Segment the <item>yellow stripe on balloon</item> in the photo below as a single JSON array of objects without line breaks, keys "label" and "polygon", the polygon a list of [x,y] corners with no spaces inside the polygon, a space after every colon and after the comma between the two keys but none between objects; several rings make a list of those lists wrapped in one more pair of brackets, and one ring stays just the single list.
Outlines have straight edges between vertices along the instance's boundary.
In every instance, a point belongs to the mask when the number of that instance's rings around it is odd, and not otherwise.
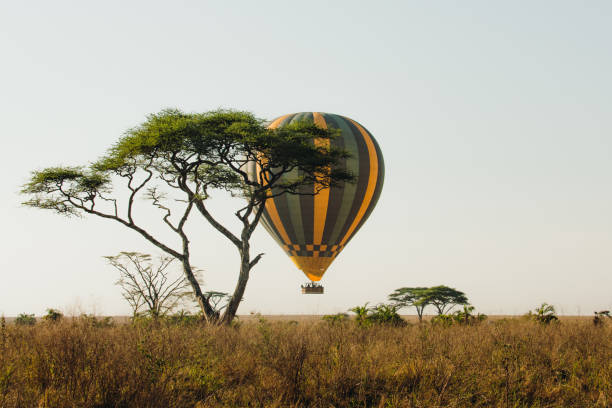
[{"label": "yellow stripe on balloon", "polygon": [[357,127],[363,136],[368,150],[370,169],[369,177],[364,199],[354,220],[339,245],[344,245],[351,236],[365,214],[369,206],[375,191],[378,173],[378,160],[376,150],[373,142],[367,131],[360,125],[351,119],[347,118],[349,120]]},{"label": "yellow stripe on balloon", "polygon": [[284,227],[277,210],[273,198],[268,198],[265,205],[269,216],[277,230],[281,236],[285,244],[289,244],[291,241]]},{"label": "yellow stripe on balloon", "polygon": [[[322,242],[330,193],[330,188],[324,188],[319,193],[314,196],[314,238],[313,243],[317,245]],[[321,128],[327,129],[327,125],[323,115],[317,112],[313,112],[314,124]],[[314,142],[316,147],[330,148],[330,140],[328,139],[317,138]]]},{"label": "yellow stripe on balloon", "polygon": [[273,121],[268,127],[270,129],[274,129],[278,127],[286,117],[287,117],[293,114],[289,114],[282,116]]}]

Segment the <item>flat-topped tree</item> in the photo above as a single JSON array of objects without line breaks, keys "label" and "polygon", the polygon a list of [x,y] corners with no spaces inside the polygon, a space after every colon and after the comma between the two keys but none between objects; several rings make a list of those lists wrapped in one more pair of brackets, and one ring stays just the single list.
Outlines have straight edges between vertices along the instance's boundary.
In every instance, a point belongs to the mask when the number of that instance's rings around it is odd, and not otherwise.
[{"label": "flat-topped tree", "polygon": [[458,305],[468,305],[469,303],[467,296],[462,292],[444,285],[427,288],[423,301],[434,306],[436,308],[439,315],[443,315],[450,311],[454,307]]},{"label": "flat-topped tree", "polygon": [[429,288],[425,287],[405,287],[396,289],[393,293],[388,296],[388,299],[401,309],[405,307],[415,307],[418,317],[419,322],[422,322],[423,313],[426,306],[429,304],[428,293]]},{"label": "flat-topped tree", "polygon": [[[179,260],[205,317],[210,322],[232,322],[244,293],[251,269],[257,264],[263,253],[251,258],[250,239],[261,218],[266,200],[273,195],[300,194],[304,191],[318,192],[342,182],[351,182],[355,177],[336,166],[349,155],[342,150],[313,143],[314,139],[331,139],[338,133],[332,129],[322,129],[311,123],[297,123],[278,129],[268,129],[263,122],[247,112],[222,110],[193,114],[169,109],[148,116],[144,123],[127,131],[102,159],[86,167],[54,167],[34,172],[22,192],[30,197],[24,205],[51,210],[67,216],[90,214],[114,221],[136,232],[163,251]],[[194,209],[237,248],[240,260],[237,283],[233,293],[223,307],[215,307],[196,279],[190,260],[190,241],[184,225],[192,216]],[[208,208],[209,193],[216,188],[244,198],[246,204],[233,212],[242,226],[237,233],[220,223]],[[175,247],[152,234],[150,226],[143,226],[136,220],[134,202],[137,197],[143,197],[162,211],[162,221],[179,238],[180,246]],[[250,180],[246,165],[256,165],[260,169],[257,180]]]}]

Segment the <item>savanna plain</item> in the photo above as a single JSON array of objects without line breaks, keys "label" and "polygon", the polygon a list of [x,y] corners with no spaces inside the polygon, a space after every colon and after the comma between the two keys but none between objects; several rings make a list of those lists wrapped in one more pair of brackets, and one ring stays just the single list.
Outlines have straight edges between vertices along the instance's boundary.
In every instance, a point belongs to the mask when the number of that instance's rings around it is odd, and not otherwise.
[{"label": "savanna plain", "polygon": [[240,319],[231,326],[208,326],[196,321],[143,321],[132,323],[114,323],[109,320],[85,316],[38,323],[32,326],[3,322],[0,337],[0,407],[11,407],[605,407],[612,406],[612,323],[607,321],[595,325],[591,319],[565,318],[547,325],[529,318],[492,318],[470,324],[417,323],[410,321],[401,325],[361,325],[354,319],[323,320],[319,318],[277,319],[258,316]]}]

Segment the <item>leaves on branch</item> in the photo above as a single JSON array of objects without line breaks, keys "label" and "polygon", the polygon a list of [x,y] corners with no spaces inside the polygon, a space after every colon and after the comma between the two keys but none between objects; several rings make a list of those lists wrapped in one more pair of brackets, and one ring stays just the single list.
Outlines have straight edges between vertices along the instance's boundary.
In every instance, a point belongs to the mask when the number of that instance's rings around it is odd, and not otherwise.
[{"label": "leaves on branch", "polygon": [[24,202],[23,205],[52,210],[64,215],[76,215],[80,213],[78,206],[87,203],[92,204],[95,198],[110,190],[110,176],[101,173],[84,170],[80,167],[54,167],[38,171],[34,171],[29,182],[23,186],[21,193],[31,195],[31,199]]}]

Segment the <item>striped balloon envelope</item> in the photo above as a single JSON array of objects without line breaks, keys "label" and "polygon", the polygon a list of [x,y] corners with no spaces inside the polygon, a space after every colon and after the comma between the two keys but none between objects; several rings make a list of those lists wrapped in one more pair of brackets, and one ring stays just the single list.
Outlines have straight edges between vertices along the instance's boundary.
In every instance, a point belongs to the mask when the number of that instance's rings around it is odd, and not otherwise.
[{"label": "striped balloon envelope", "polygon": [[[265,228],[279,244],[296,265],[311,281],[319,281],[330,265],[366,221],[378,201],[384,183],[384,165],[382,153],[375,139],[367,129],[355,121],[346,117],[334,114],[315,112],[303,112],[281,116],[270,123],[268,128],[279,128],[297,121],[310,121],[323,128],[340,129],[341,135],[331,140],[331,144],[349,152],[352,156],[342,160],[340,166],[351,172],[356,178],[356,183],[343,183],[338,186],[324,189],[314,195],[304,195],[284,194],[267,200],[261,222]],[[321,139],[313,142],[330,144],[330,140]],[[251,174],[255,176],[256,169],[250,168]]]}]

